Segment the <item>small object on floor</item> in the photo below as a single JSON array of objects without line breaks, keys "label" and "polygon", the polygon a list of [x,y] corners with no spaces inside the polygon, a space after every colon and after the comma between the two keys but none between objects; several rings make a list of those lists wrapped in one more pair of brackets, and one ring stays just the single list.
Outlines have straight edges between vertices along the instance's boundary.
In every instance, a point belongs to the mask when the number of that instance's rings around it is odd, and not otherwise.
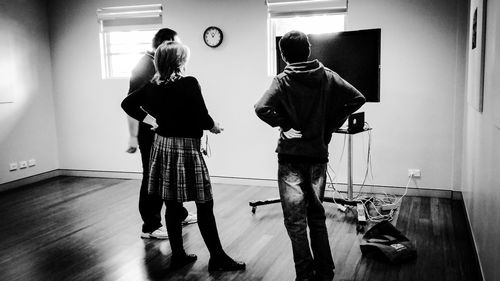
[{"label": "small object on floor", "polygon": [[187,225],[195,223],[197,223],[197,216],[196,214],[188,213],[187,217],[182,221],[182,225]]},{"label": "small object on floor", "polygon": [[358,218],[358,222],[366,222],[365,207],[363,203],[357,203],[357,210]]},{"label": "small object on floor", "polygon": [[411,241],[406,237],[388,221],[382,221],[374,226],[366,232],[360,245],[361,250],[363,254],[369,257],[386,259],[395,264],[399,264],[408,260],[415,258],[417,255],[416,249]]},{"label": "small object on floor", "polygon": [[152,232],[142,232],[140,237],[144,239],[168,239],[168,234],[166,228],[163,226],[157,229]]},{"label": "small object on floor", "polygon": [[234,271],[243,270],[247,269],[245,263],[238,261],[236,261],[228,257],[228,258],[222,261],[219,261],[211,259],[209,261],[208,267],[208,271]]},{"label": "small object on floor", "polygon": [[178,269],[184,266],[194,262],[197,260],[197,256],[193,254],[185,254],[181,256],[172,256],[170,266],[171,269]]}]

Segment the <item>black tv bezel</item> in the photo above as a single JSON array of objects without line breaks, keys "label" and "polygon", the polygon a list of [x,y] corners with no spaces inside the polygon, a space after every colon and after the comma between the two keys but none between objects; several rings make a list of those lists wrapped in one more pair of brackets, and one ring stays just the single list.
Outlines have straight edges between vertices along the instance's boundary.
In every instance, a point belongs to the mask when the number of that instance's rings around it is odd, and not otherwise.
[{"label": "black tv bezel", "polygon": [[[349,36],[370,33],[370,35],[375,37],[376,43],[375,41],[373,45],[376,47],[372,50],[376,54],[374,59],[378,65],[376,72],[377,77],[375,93],[373,94],[367,95],[367,102],[378,103],[380,102],[380,82],[381,74],[380,76],[381,66],[381,28],[375,29],[369,29],[353,30],[337,32],[327,33],[328,34],[337,34],[341,36]],[[281,55],[279,48],[279,41],[282,36],[276,36],[276,71],[278,75],[283,70],[286,65],[286,63],[282,60]],[[318,36],[317,34],[307,35],[313,38],[313,37]],[[337,72],[335,69],[326,65],[326,66]],[[338,73],[342,77],[342,73]],[[348,79],[345,80],[351,83]],[[320,35],[326,35],[325,33]],[[311,47],[314,48],[314,45]]]}]

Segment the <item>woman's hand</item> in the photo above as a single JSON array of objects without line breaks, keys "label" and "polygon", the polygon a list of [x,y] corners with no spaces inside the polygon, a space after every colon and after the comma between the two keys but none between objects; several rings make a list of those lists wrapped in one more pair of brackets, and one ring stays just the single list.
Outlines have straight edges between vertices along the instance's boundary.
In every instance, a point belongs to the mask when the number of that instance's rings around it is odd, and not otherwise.
[{"label": "woman's hand", "polygon": [[158,125],[155,118],[152,116],[148,114],[147,116],[146,114],[146,116],[142,122],[143,122],[152,126],[151,130],[155,131],[158,127]]},{"label": "woman's hand", "polygon": [[222,132],[224,130],[218,122],[214,122],[214,126],[209,131],[214,134],[218,134]]}]

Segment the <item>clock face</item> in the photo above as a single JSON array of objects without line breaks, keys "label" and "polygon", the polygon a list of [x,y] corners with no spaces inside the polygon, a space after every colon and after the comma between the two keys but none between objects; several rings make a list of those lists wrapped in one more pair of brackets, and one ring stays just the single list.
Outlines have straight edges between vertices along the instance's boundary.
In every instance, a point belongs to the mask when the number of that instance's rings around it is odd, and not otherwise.
[{"label": "clock face", "polygon": [[223,34],[221,30],[217,27],[211,26],[206,29],[203,35],[204,41],[207,45],[214,48],[218,46],[222,43],[223,38]]}]

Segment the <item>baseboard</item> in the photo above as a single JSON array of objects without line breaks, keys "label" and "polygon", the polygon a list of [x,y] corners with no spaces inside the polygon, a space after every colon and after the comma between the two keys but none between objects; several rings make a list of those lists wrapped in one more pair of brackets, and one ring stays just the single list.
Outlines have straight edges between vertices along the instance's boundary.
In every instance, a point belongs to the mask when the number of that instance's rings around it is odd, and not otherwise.
[{"label": "baseboard", "polygon": [[[273,179],[242,178],[237,177],[213,176],[211,178],[212,183],[219,184],[244,185],[256,186],[275,187],[278,185],[277,180]],[[439,198],[452,198],[458,200],[461,198],[461,192],[449,190],[421,188],[408,188],[405,195],[410,196],[434,197]],[[377,185],[369,186],[365,185],[363,188],[361,184],[353,184],[353,191],[354,195],[358,194],[360,191],[364,193],[385,194],[396,195],[400,196],[405,194],[405,188],[401,186],[389,186]],[[334,183],[333,185],[336,190],[342,193],[347,193],[347,183]],[[331,183],[328,182],[327,191],[333,192],[331,187]],[[456,193],[456,198],[452,197]]]},{"label": "baseboard", "polygon": [[481,260],[477,250],[479,248],[478,247],[472,227],[469,214],[464,198],[462,196],[462,199],[460,200],[464,210],[465,214],[466,224],[471,241],[472,240],[474,248],[474,253],[476,258],[476,262],[479,268],[481,275],[482,281],[484,281],[485,280],[484,273],[482,266]]},{"label": "baseboard", "polygon": [[0,192],[1,192],[13,189],[19,187],[42,181],[48,179],[62,175],[61,174],[61,170],[53,170],[51,171],[50,171],[34,175],[20,179],[1,184],[0,185]]},{"label": "baseboard", "polygon": [[452,191],[452,199],[454,200],[458,200],[462,201],[463,204],[463,197],[462,192],[458,191]]},{"label": "baseboard", "polygon": [[142,179],[142,172],[133,172],[111,171],[88,170],[61,169],[60,169],[62,175],[66,176],[85,177],[109,178],[126,179]]},{"label": "baseboard", "polygon": [[241,185],[248,186],[274,187],[277,187],[277,180],[273,179],[269,179],[249,178],[238,177],[218,176],[211,176],[210,178],[212,183],[217,184]]},{"label": "baseboard", "polygon": [[[364,186],[364,187],[360,184],[353,184],[353,194],[355,195],[360,193],[379,194],[384,194],[401,196],[406,194],[406,196],[419,196],[423,197],[446,198],[452,198],[452,191],[450,190],[433,189],[413,188],[409,187],[408,189],[402,186],[390,186],[376,185]],[[333,185],[334,189],[343,193],[347,193],[347,184],[343,183],[337,183]],[[327,190],[332,189],[327,186]]]},{"label": "baseboard", "polygon": [[[15,181],[0,185],[0,191],[9,189],[39,181],[56,176],[94,177],[105,178],[138,179],[142,179],[142,172],[136,172],[110,171],[90,170],[60,169]],[[406,193],[409,196],[417,196],[443,198],[451,198],[457,200],[462,200],[461,192],[449,190],[421,188],[409,188],[405,191],[405,187],[397,186],[371,185],[362,187],[362,184],[353,184],[353,192],[355,195],[361,192],[365,193],[384,194],[396,195],[400,196]],[[277,179],[271,179],[247,178],[239,177],[217,176],[211,176],[212,183],[217,184],[239,185],[269,187],[277,187]],[[342,193],[347,193],[347,184],[343,183],[333,183],[334,189]],[[327,188],[327,192],[333,192],[332,188]],[[328,186],[331,186],[329,182]]]}]

